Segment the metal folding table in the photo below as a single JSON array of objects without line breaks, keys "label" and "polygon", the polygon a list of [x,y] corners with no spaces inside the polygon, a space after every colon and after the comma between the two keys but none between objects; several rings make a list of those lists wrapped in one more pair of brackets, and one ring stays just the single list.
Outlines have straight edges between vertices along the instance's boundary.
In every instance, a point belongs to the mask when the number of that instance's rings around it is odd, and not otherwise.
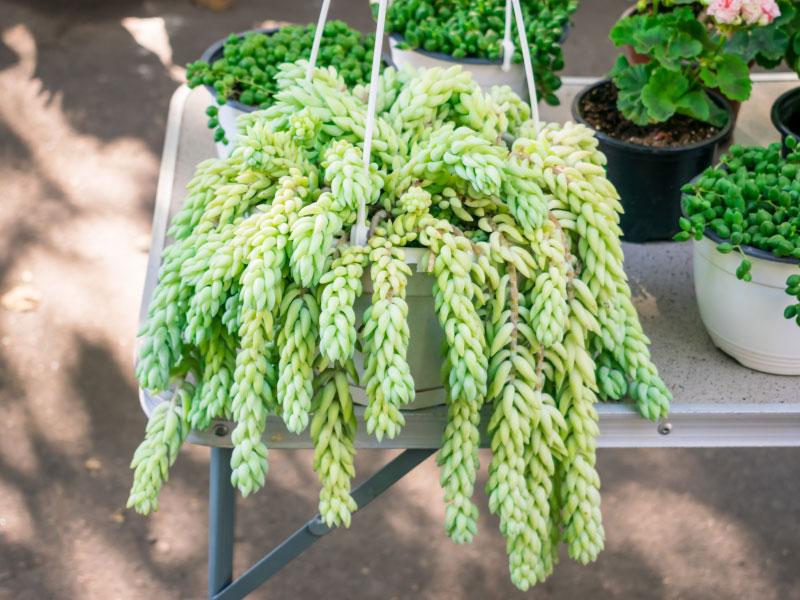
[{"label": "metal folding table", "polygon": [[[598,404],[600,423],[599,447],[717,447],[800,446],[800,379],[769,375],[745,369],[713,346],[701,323],[693,292],[690,244],[654,243],[642,245],[624,244],[626,270],[645,331],[652,341],[651,352],[661,375],[675,396],[669,419],[654,424],[641,418],[628,403]],[[215,421],[208,432],[191,432],[188,442],[210,446],[209,600],[232,600],[245,597],[331,529],[316,516],[239,578],[233,581],[233,544],[234,490],[230,483],[231,422]],[[204,111],[210,99],[205,89],[190,90],[184,85],[174,93],[170,106],[152,230],[152,239],[140,317],[144,320],[155,285],[169,222],[183,202],[185,187],[199,161],[215,154]],[[353,490],[353,496],[360,509],[439,449],[446,421],[445,406],[405,412],[406,425],[398,437],[380,442],[365,433],[362,407],[357,407],[358,428],[355,447],[406,450]],[[796,77],[770,74],[757,76],[752,98],[743,105],[733,142],[745,144],[768,143],[780,139],[769,121],[769,107],[778,94],[798,85]],[[270,416],[264,436],[269,449],[312,449],[310,435],[289,433],[280,418]],[[570,103],[579,90],[594,79],[564,77],[560,107],[543,107],[542,119],[568,121]],[[140,389],[140,402],[148,416],[160,399]]]}]

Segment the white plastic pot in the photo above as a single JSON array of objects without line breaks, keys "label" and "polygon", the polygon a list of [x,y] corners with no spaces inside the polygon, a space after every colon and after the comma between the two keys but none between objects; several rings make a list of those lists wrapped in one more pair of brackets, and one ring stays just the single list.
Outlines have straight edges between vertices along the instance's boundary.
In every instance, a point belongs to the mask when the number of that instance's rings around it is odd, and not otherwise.
[{"label": "white plastic pot", "polygon": [[739,253],[722,254],[715,249],[719,241],[711,240],[707,234],[700,242],[694,241],[693,264],[695,288],[701,318],[714,344],[745,366],[763,372],[785,375],[800,375],[800,329],[794,321],[783,318],[784,308],[794,302],[785,292],[785,282],[789,275],[800,273],[797,260],[773,257],[770,253],[753,248],[744,248],[752,265],[752,280],[748,282],[737,280],[735,273],[742,259]]},{"label": "white plastic pot", "polygon": [[218,113],[217,117],[219,124],[225,132],[228,144],[220,142],[214,142],[218,158],[227,158],[235,147],[238,133],[236,119],[247,112],[256,111],[256,107],[247,106],[235,101],[229,100],[224,105],[218,105]]},{"label": "white plastic pot", "polygon": [[[409,309],[408,320],[410,334],[407,360],[415,386],[415,399],[402,409],[421,409],[446,403],[446,392],[441,380],[442,359],[440,349],[444,335],[434,308],[433,291],[434,277],[426,272],[427,264],[421,264],[428,252],[421,248],[405,248],[406,261],[411,267],[413,274],[408,279],[406,294],[406,301]],[[371,305],[373,289],[368,266],[362,278],[363,293],[355,302],[356,324],[360,325],[365,310]],[[367,406],[368,401],[362,381],[360,386],[350,385],[353,402]],[[363,375],[364,356],[356,351],[354,361],[359,375]]]},{"label": "white plastic pot", "polygon": [[444,69],[460,64],[464,70],[472,72],[472,78],[487,93],[493,85],[507,85],[526,102],[529,98],[523,63],[511,63],[509,71],[502,71],[502,59],[496,60],[466,57],[461,59],[457,59],[449,55],[421,50],[408,50],[398,49],[397,45],[405,40],[398,34],[390,34],[389,39],[391,59],[395,67],[400,70],[404,64],[409,64],[415,68],[427,68],[440,67]]}]

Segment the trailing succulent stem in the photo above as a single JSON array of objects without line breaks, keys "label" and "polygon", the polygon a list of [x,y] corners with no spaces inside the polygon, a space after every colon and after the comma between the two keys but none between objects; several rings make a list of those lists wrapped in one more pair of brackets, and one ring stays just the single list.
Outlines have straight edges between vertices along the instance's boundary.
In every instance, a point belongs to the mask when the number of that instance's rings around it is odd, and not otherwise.
[{"label": "trailing succulent stem", "polygon": [[[460,69],[420,71],[386,69],[376,83],[379,98],[370,161],[364,165],[367,88],[349,89],[336,69],[315,69],[307,82],[305,62],[280,66],[270,109],[242,116],[239,145],[230,158],[201,163],[171,230],[176,242],[166,248],[136,371],[141,385],[155,393],[178,381],[176,398],[156,407],[136,456],[130,504],[143,513],[156,508],[158,493],[190,427],[207,430],[216,419],[233,419],[232,483],[246,496],[264,486],[268,467],[265,431],[280,418],[292,434],[310,430],[320,487],[319,511],[327,525],[349,525],[356,506],[351,494],[358,418],[378,440],[397,438],[405,424],[404,410],[417,394],[408,352],[412,336],[431,334],[414,328],[409,307],[427,281],[442,333],[442,379],[448,418],[437,459],[446,504],[446,533],[457,542],[470,542],[477,532],[478,510],[474,500],[482,415],[490,414],[485,432],[492,451],[486,493],[506,539],[512,583],[524,590],[549,577],[562,540],[580,562],[594,561],[603,544],[598,476],[594,464],[598,428],[595,401],[631,397],[642,414],[653,420],[666,415],[671,397],[652,362],[622,266],[618,196],[603,171],[605,160],[591,131],[581,125],[532,124],[524,103],[505,87],[486,94]],[[352,385],[364,387],[368,406],[353,408]],[[364,246],[347,243],[355,226],[368,232]],[[364,310],[358,300],[365,288],[372,294]]]}]

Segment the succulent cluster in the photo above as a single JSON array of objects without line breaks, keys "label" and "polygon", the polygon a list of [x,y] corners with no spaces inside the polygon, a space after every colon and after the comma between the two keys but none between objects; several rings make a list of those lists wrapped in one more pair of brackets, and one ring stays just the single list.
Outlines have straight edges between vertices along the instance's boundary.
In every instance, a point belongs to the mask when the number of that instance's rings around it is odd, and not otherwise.
[{"label": "succulent cluster", "polygon": [[[311,25],[285,26],[274,32],[248,32],[243,35],[230,34],[223,47],[222,56],[210,63],[199,60],[188,64],[187,79],[190,88],[202,85],[212,86],[216,93],[216,103],[221,105],[232,99],[245,105],[264,109],[269,107],[278,88],[275,79],[280,64],[309,58],[317,26]],[[374,34],[364,34],[351,28],[342,21],[329,21],[324,26],[317,62],[321,66],[335,65],[340,75],[348,86],[359,84],[369,77],[375,38]],[[227,142],[224,130],[220,128],[217,116],[218,107],[211,105],[207,111],[209,128],[215,130],[215,141]]]},{"label": "succulent cluster", "polygon": [[[505,0],[483,0],[476,2],[469,0],[394,0],[388,7],[386,21],[387,32],[402,35],[405,47],[450,55],[456,59],[471,57],[498,60],[503,56],[502,45],[505,28]],[[564,68],[563,53],[560,45],[571,14],[577,9],[577,0],[551,0],[547,2],[524,1],[520,3],[526,26],[538,96],[550,104],[559,104],[554,92],[562,85],[556,72]],[[516,63],[522,62],[521,50],[517,48],[512,59]],[[513,19],[513,41],[520,39]],[[373,11],[377,10],[377,5],[373,5]]]},{"label": "succulent cluster", "polygon": [[[722,240],[717,246],[718,251],[725,254],[737,251],[743,259],[736,271],[736,277],[747,282],[751,281],[752,262],[748,259],[742,247],[751,247],[772,253],[776,258],[789,257],[800,260],[800,155],[795,138],[789,136],[785,142],[789,153],[785,158],[781,156],[781,144],[775,142],[767,147],[734,145],[720,160],[720,166],[707,168],[696,181],[685,186],[683,205],[687,216],[680,219],[681,231],[674,238],[682,242],[691,239],[701,240],[707,231],[712,231]],[[800,301],[800,274],[788,277],[786,293]],[[800,326],[800,303],[788,306],[784,314],[786,318],[795,318]]]},{"label": "succulent cluster", "polygon": [[[410,277],[433,277],[433,301],[444,334],[442,373],[448,416],[438,460],[446,507],[446,532],[457,542],[469,542],[477,531],[478,509],[473,502],[482,416],[489,413],[490,477],[486,489],[508,545],[511,580],[524,590],[550,575],[562,540],[573,558],[584,563],[595,559],[603,544],[598,475],[595,469],[596,400],[632,396],[641,414],[654,420],[666,414],[671,397],[653,367],[622,266],[617,193],[607,179],[592,131],[580,125],[535,124],[528,120],[528,108],[506,88],[484,93],[460,67],[423,71],[387,69],[380,77],[370,168],[365,170],[362,152],[367,118],[366,87],[349,88],[334,68],[317,68],[306,82],[304,61],[279,68],[274,106],[240,117],[239,145],[229,158],[201,162],[181,211],[175,216],[147,321],[137,375],[141,385],[151,390],[179,389],[174,401],[156,410],[134,461],[135,481],[129,503],[142,513],[150,510],[188,427],[207,428],[214,419],[234,419],[233,483],[246,495],[264,486],[268,452],[262,438],[268,414],[280,415],[293,433],[309,428],[315,447],[314,466],[321,480],[320,513],[327,524],[348,524],[356,506],[350,493],[357,416],[348,386],[360,382],[369,400],[362,418],[375,437],[395,437],[404,425],[403,407],[413,399],[415,387],[407,357],[410,334],[405,291]],[[365,247],[350,245],[347,240],[362,208],[372,224]],[[423,247],[424,256],[413,275],[407,263],[404,247]],[[367,285],[373,293],[363,315],[355,302]]]}]

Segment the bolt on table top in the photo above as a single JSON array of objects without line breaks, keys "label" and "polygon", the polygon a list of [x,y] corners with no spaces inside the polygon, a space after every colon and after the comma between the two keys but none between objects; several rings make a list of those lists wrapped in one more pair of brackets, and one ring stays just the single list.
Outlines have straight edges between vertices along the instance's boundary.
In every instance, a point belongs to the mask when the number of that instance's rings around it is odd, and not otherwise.
[{"label": "bolt on table top", "polygon": [[[651,353],[663,379],[675,397],[670,417],[656,424],[640,418],[631,405],[624,403],[603,403],[596,406],[601,420],[598,443],[601,447],[778,446],[800,445],[800,378],[763,374],[743,367],[715,347],[704,329],[696,303],[692,274],[692,248],[690,244],[666,243],[624,244],[625,268],[644,330],[652,341]],[[204,89],[189,90],[185,85],[177,90],[171,102],[153,222],[152,239],[140,318],[146,318],[148,304],[156,284],[161,251],[168,242],[166,232],[170,220],[183,203],[186,185],[199,161],[214,155],[214,146],[204,111],[211,99]],[[379,442],[365,432],[362,407],[355,408],[360,422],[355,446],[378,448],[438,448],[446,420],[446,406],[405,412],[406,426],[396,439]],[[756,81],[751,100],[743,104],[733,143],[764,144],[780,140],[768,117],[772,101],[784,91],[798,85],[797,81],[780,76],[777,81]],[[287,431],[280,417],[269,417],[265,435],[268,446],[276,448],[312,448],[308,433],[298,436]],[[562,103],[557,107],[542,107],[542,120],[570,120],[569,108],[576,93],[590,80],[586,78],[567,78],[559,93]],[[193,432],[189,441],[202,444],[229,447],[232,423],[217,421],[208,432]],[[148,414],[161,399],[140,390],[141,405]]]}]

